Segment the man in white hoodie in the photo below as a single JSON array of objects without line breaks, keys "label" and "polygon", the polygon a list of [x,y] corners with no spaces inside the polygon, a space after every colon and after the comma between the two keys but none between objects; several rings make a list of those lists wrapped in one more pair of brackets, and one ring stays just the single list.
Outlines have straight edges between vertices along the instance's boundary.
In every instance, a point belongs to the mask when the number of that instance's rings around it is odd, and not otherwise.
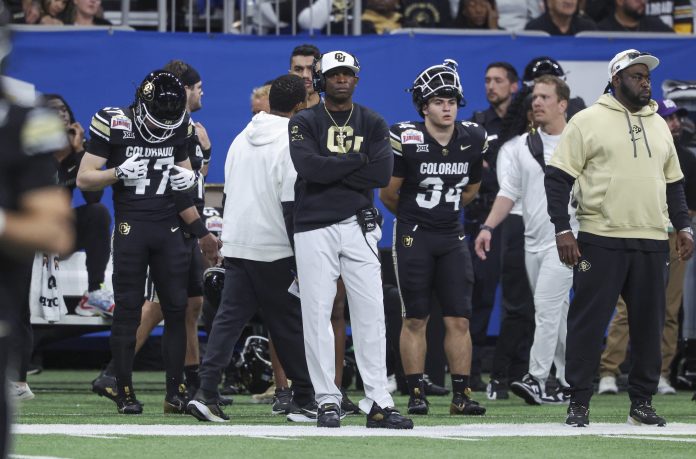
[{"label": "man in white hoodie", "polygon": [[[655,56],[632,49],[619,52],[609,63],[607,92],[595,104],[579,113],[570,120],[546,169],[545,180],[549,215],[555,227],[557,248],[560,261],[574,268],[574,296],[568,312],[566,364],[566,377],[569,384],[570,404],[567,411],[566,425],[583,428],[589,424],[589,404],[593,391],[593,381],[600,357],[604,333],[620,293],[626,303],[633,357],[629,378],[629,395],[631,402],[628,419],[629,424],[667,425],[665,419],[657,415],[651,404],[652,395],[656,393],[661,367],[661,339],[665,313],[664,277],[669,263],[668,227],[670,220],[677,231],[677,251],[681,260],[689,260],[693,251],[693,236],[684,195],[683,177],[670,131],[665,121],[657,113],[657,103],[651,99],[650,73],[660,62]],[[569,192],[574,185],[579,227],[577,241],[571,228],[568,212]]]},{"label": "man in white hoodie", "polygon": [[[499,153],[499,165],[506,164],[505,171],[498,171],[501,175],[500,189],[493,206],[475,241],[475,249],[480,259],[485,259],[491,245],[492,231],[510,212],[516,202],[521,202],[525,231],[525,264],[534,298],[536,327],[530,354],[528,374],[520,381],[514,381],[510,386],[512,391],[531,405],[539,405],[543,403],[561,403],[565,400],[560,392],[546,393],[546,383],[552,364],[556,365],[556,375],[560,385],[566,385],[564,376],[565,360],[566,320],[569,304],[569,291],[572,285],[573,274],[571,269],[559,262],[556,249],[553,224],[548,220],[546,195],[543,183],[545,165],[550,159],[566,123],[566,113],[570,96],[568,85],[558,77],[551,75],[544,75],[535,79],[531,105],[535,124],[540,127],[535,133],[523,135],[504,144]],[[578,231],[573,209],[569,208],[573,229]]]},{"label": "man in white hoodie", "polygon": [[225,165],[225,188],[224,221],[222,234],[225,277],[221,303],[214,320],[207,347],[200,369],[200,388],[188,406],[190,414],[202,421],[222,422],[230,418],[219,407],[217,389],[223,371],[229,364],[234,347],[247,323],[257,311],[261,311],[272,336],[282,365],[293,384],[294,400],[300,407],[310,407],[289,415],[288,420],[303,421],[316,413],[312,388],[306,362],[302,326],[302,319],[299,299],[289,293],[288,288],[294,280],[294,258],[286,227],[281,202],[292,200],[296,174],[289,155],[288,121],[290,117],[305,107],[306,91],[302,79],[294,75],[283,75],[272,82],[269,97],[271,113],[259,112],[235,139],[229,149]]}]

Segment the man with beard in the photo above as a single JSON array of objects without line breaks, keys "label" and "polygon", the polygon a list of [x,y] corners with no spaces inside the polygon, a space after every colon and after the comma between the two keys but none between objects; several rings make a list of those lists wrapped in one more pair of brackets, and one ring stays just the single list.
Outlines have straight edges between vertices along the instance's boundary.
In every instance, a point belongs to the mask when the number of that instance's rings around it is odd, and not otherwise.
[{"label": "man with beard", "polygon": [[615,9],[613,15],[608,16],[597,24],[598,30],[605,31],[613,31],[620,32],[624,31],[633,32],[659,32],[672,33],[675,31],[656,16],[646,16],[646,0],[614,0],[615,4]]},{"label": "man with beard", "polygon": [[[486,97],[490,105],[487,110],[475,112],[471,120],[485,128],[488,135],[489,149],[483,164],[481,187],[475,199],[466,209],[465,231],[473,251],[473,242],[478,234],[480,226],[487,217],[499,188],[496,176],[496,160],[499,147],[499,135],[502,129],[503,119],[506,115],[514,94],[518,91],[519,76],[515,68],[507,62],[494,62],[488,65],[485,75],[485,83]],[[488,326],[495,299],[495,293],[501,273],[501,238],[498,234],[502,231],[497,230],[488,260],[473,259],[475,280],[472,298],[472,313],[470,330],[473,348],[470,385],[473,391],[485,390],[486,386],[481,379],[481,364],[483,348],[486,342]],[[516,209],[515,214],[519,216],[521,212]]]},{"label": "man with beard", "polygon": [[[693,236],[684,195],[683,177],[669,127],[657,112],[658,106],[651,98],[650,72],[658,66],[660,60],[649,54],[630,49],[617,53],[608,66],[609,86],[597,102],[570,120],[546,169],[545,183],[549,214],[555,226],[556,243],[561,262],[574,268],[574,297],[569,309],[567,325],[566,377],[569,386],[570,402],[566,424],[578,427],[589,426],[589,404],[593,389],[593,380],[600,356],[604,333],[620,294],[626,302],[633,356],[628,389],[631,404],[628,419],[630,424],[666,425],[665,419],[657,415],[651,404],[652,395],[657,391],[662,359],[660,346],[665,315],[664,284],[669,251],[667,230],[670,220],[677,233],[677,251],[681,260],[689,260],[693,251]],[[573,184],[579,227],[577,241],[571,228],[568,203]]]}]

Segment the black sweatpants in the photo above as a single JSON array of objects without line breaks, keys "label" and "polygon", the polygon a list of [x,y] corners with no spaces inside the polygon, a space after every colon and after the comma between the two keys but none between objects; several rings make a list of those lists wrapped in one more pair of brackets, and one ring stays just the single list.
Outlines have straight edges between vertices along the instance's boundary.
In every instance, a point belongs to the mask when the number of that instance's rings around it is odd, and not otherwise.
[{"label": "black sweatpants", "polygon": [[114,234],[113,253],[113,278],[115,306],[111,337],[111,348],[119,388],[132,384],[132,370],[137,328],[140,323],[148,265],[157,290],[165,321],[163,339],[163,344],[168,350],[164,363],[167,377],[167,390],[170,394],[176,391],[182,378],[186,345],[185,312],[187,301],[187,285],[191,251],[187,246],[177,217],[159,221],[137,221],[117,217]]},{"label": "black sweatpants", "polygon": [[306,362],[303,333],[300,300],[287,291],[293,280],[294,261],[292,257],[269,262],[264,262],[226,257],[224,261],[225,277],[221,303],[216,313],[206,350],[199,371],[202,392],[209,398],[215,395],[224,370],[229,364],[233,354],[234,347],[247,323],[257,311],[261,312],[266,326],[270,333],[281,364],[292,384],[296,402],[301,406],[313,400],[313,392]]},{"label": "black sweatpants", "polygon": [[525,267],[524,236],[524,225],[522,217],[518,215],[509,215],[501,226],[501,240],[502,264],[501,271],[502,305],[503,313],[492,365],[491,378],[504,382],[522,379],[528,370],[530,348],[533,340],[535,326],[534,319],[534,302]]},{"label": "black sweatpants", "polygon": [[111,234],[110,230],[111,218],[108,210],[102,203],[94,203],[80,206],[74,209],[76,218],[75,222],[76,232],[76,250],[84,250],[86,255],[86,267],[88,275],[88,291],[98,290],[104,281],[106,267],[109,260],[111,248]]},{"label": "black sweatpants", "polygon": [[[474,282],[472,297],[472,314],[470,320],[470,331],[472,343],[472,352],[471,375],[481,377],[481,363],[483,351],[487,341],[490,317],[494,306],[496,290],[500,279],[501,269],[501,232],[500,227],[493,231],[490,250],[486,260],[482,260],[477,256],[473,256]],[[475,253],[473,245],[478,232],[467,234],[471,253]]]},{"label": "black sweatpants", "polygon": [[651,252],[635,250],[610,249],[580,242],[579,247],[582,256],[574,270],[574,297],[570,305],[568,316],[568,331],[566,345],[566,379],[570,385],[571,399],[588,407],[593,391],[593,381],[600,359],[604,335],[620,293],[627,306],[632,356],[628,391],[631,401],[644,400],[649,401],[656,392],[661,369],[661,342],[665,313],[665,288],[667,252]]}]

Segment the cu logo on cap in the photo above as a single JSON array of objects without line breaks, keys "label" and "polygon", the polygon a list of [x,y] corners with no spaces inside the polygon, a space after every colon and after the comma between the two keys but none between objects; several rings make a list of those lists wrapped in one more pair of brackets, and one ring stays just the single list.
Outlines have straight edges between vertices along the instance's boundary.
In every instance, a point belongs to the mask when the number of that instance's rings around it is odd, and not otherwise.
[{"label": "cu logo on cap", "polygon": [[342,53],[337,53],[335,54],[335,58],[338,62],[342,62],[341,63],[345,61],[345,55]]}]

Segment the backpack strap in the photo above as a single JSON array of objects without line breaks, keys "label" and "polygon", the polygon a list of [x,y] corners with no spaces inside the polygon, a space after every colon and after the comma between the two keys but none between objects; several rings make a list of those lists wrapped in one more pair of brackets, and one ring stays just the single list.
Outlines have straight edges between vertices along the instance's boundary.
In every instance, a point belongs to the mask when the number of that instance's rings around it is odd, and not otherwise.
[{"label": "backpack strap", "polygon": [[538,163],[542,169],[542,171],[545,171],[546,163],[545,165],[543,142],[540,135],[538,130],[533,131],[535,132],[529,134],[526,140],[526,143],[529,150],[533,157]]}]

